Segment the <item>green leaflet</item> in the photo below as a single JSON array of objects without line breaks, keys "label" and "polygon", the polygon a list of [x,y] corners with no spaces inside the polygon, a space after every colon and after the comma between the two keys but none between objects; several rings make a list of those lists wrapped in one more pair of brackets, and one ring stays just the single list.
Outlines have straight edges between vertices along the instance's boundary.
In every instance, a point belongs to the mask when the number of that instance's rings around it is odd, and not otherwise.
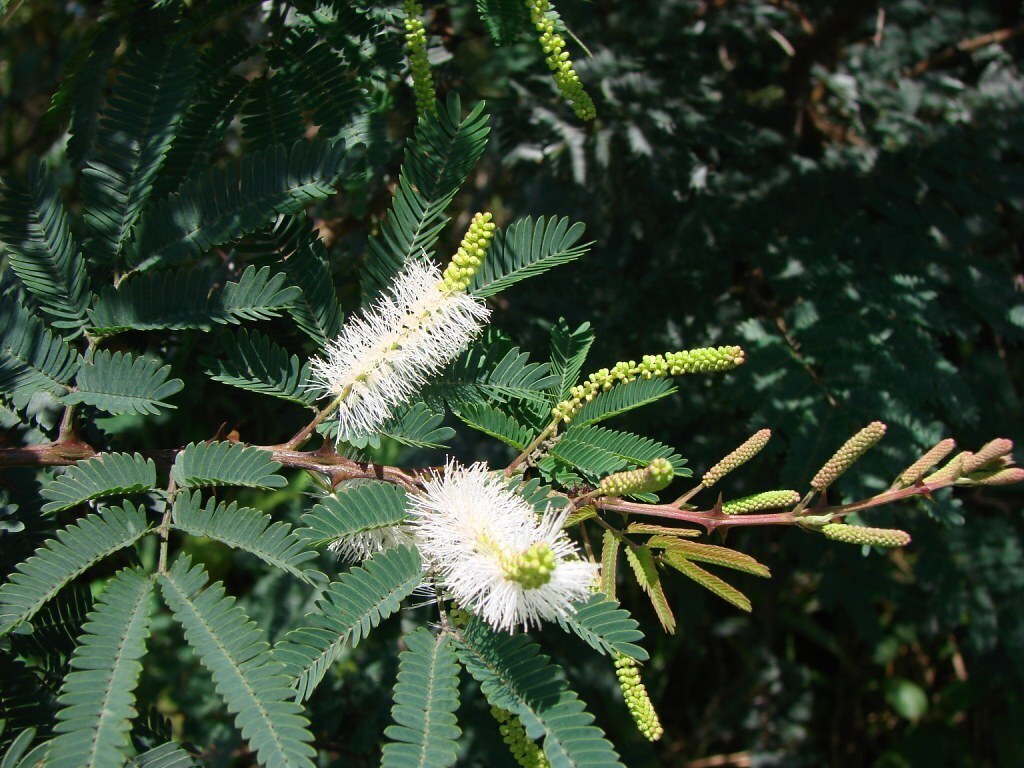
[{"label": "green leaflet", "polygon": [[145,641],[149,634],[149,616],[152,606],[153,578],[137,568],[129,568],[120,571],[110,580],[89,616],[83,634],[71,660],[72,671],[65,678],[59,700],[62,707],[58,713],[55,731],[59,734],[51,743],[46,765],[52,768],[92,768],[122,766],[129,746],[130,720],[135,713],[134,692],[142,667],[139,659],[145,654]]},{"label": "green leaflet", "polygon": [[371,298],[388,286],[409,259],[431,257],[439,233],[448,221],[445,211],[481,155],[486,145],[489,129],[483,103],[477,104],[464,119],[461,115],[461,102],[453,91],[445,106],[425,115],[418,121],[415,135],[407,145],[392,206],[382,223],[380,234],[369,241],[363,284],[364,296]]},{"label": "green leaflet", "polygon": [[521,718],[529,736],[534,739],[544,736],[544,752],[553,768],[585,768],[622,767],[617,754],[600,729],[593,724],[593,718],[575,693],[567,688],[561,669],[540,652],[540,647],[521,634],[511,635],[495,632],[478,620],[473,620],[463,633],[457,644],[459,658],[472,676],[480,682],[482,691],[492,705],[509,711]]},{"label": "green leaflet", "polygon": [[529,217],[516,222],[504,231],[498,232],[483,264],[473,278],[469,292],[480,297],[491,297],[520,281],[545,272],[554,267],[574,260],[586,253],[591,244],[575,245],[584,232],[584,226],[581,222],[570,226],[567,218],[555,219],[541,216],[535,221]]},{"label": "green leaflet", "polygon": [[650,549],[646,546],[626,546],[624,550],[629,564],[633,571],[638,583],[648,596],[657,615],[665,631],[670,634],[674,633],[676,624],[674,616],[663,589],[657,567],[657,563]]},{"label": "green leaflet", "polygon": [[532,28],[525,4],[520,0],[477,0],[477,9],[495,44],[500,46],[509,45],[522,38],[524,34],[533,34]]},{"label": "green leaflet", "polygon": [[156,467],[152,459],[144,459],[140,454],[104,453],[94,458],[79,462],[68,468],[66,472],[45,483],[41,491],[42,497],[50,501],[42,507],[45,513],[59,512],[93,499],[144,492],[155,487],[157,482]]},{"label": "green leaflet", "polygon": [[667,550],[662,557],[666,563],[718,596],[742,610],[749,612],[753,609],[747,597],[719,577],[707,571],[693,563],[688,556],[672,550]]},{"label": "green leaflet", "polygon": [[295,355],[288,356],[287,351],[257,331],[248,332],[243,329],[232,335],[224,334],[222,341],[227,355],[225,359],[202,358],[206,372],[212,379],[229,385],[294,402],[309,407],[316,401],[316,392],[310,388],[310,366],[308,361],[302,361]]},{"label": "green leaflet", "polygon": [[461,731],[457,724],[455,713],[459,706],[458,685],[458,666],[452,641],[448,634],[443,633],[436,637],[424,626],[405,636],[406,650],[399,656],[399,672],[393,695],[392,717],[396,724],[388,726],[384,734],[390,741],[383,746],[382,768],[424,767],[447,768],[455,763]]},{"label": "green leaflet", "polygon": [[598,393],[592,401],[585,403],[573,420],[573,425],[578,427],[593,424],[650,404],[674,393],[676,389],[667,379],[653,378],[651,379],[641,379],[612,387],[610,390]]},{"label": "green leaflet", "polygon": [[47,330],[43,323],[12,299],[5,296],[0,302],[0,392],[12,398],[15,407],[22,408],[33,395],[40,391],[47,392],[59,398],[68,392],[68,384],[80,366],[80,357],[70,346]]},{"label": "green leaflet", "polygon": [[548,397],[545,391],[554,381],[548,363],[529,363],[529,355],[499,336],[487,335],[482,341],[470,346],[440,378],[436,379],[425,391],[425,396],[447,401],[455,410],[465,404],[484,400],[494,403],[503,403],[513,399],[548,403]]},{"label": "green leaflet", "polygon": [[48,539],[30,558],[18,565],[8,581],[0,586],[0,635],[4,634],[20,622],[29,620],[62,586],[100,560],[118,550],[131,545],[148,531],[145,507],[136,507],[129,502],[122,507],[109,507],[80,519],[76,523],[58,532],[55,538]]},{"label": "green leaflet", "polygon": [[79,368],[75,382],[75,388],[63,398],[65,402],[73,404],[83,403],[113,414],[158,414],[162,408],[176,408],[164,400],[184,388],[184,383],[179,379],[169,379],[171,369],[169,365],[161,366],[158,361],[144,357],[134,358],[128,353],[116,352],[112,355],[108,350],[99,350],[86,357]]},{"label": "green leaflet", "polygon": [[558,402],[568,399],[571,389],[577,382],[590,349],[595,339],[595,334],[589,322],[585,322],[571,331],[565,318],[560,318],[552,328],[551,337],[551,365],[552,373],[559,378],[553,389],[553,395]]},{"label": "green leaflet", "polygon": [[621,654],[643,662],[649,658],[646,650],[634,644],[645,636],[638,628],[638,623],[613,599],[601,593],[596,593],[583,602],[575,604],[576,612],[558,620],[563,628],[576,634],[596,650],[609,655]]},{"label": "green leaflet", "polygon": [[53,177],[43,161],[33,160],[29,167],[27,183],[23,185],[9,182],[0,191],[0,239],[6,248],[10,266],[28,290],[39,302],[41,309],[53,318],[53,327],[80,332],[85,322],[87,307],[91,296],[84,260],[68,225],[68,220]]},{"label": "green leaflet", "polygon": [[191,95],[194,79],[194,48],[152,38],[138,42],[128,49],[105,110],[100,118],[95,144],[83,173],[82,198],[86,211],[84,219],[94,234],[88,244],[90,258],[109,265],[119,261],[127,246],[175,135],[177,124]]},{"label": "green leaflet", "polygon": [[377,554],[342,575],[323,592],[317,602],[317,611],[307,616],[307,626],[293,630],[274,646],[274,658],[282,663],[294,689],[291,693],[301,702],[309,697],[347,644],[355,645],[383,620],[398,610],[400,604],[422,581],[423,567],[415,547],[397,547]]},{"label": "green leaflet", "polygon": [[279,215],[296,213],[311,201],[325,198],[335,193],[335,182],[359,153],[350,152],[340,143],[314,140],[297,142],[289,147],[274,145],[244,156],[240,168],[213,169],[200,178],[185,183],[180,191],[161,201],[147,218],[130,256],[132,266],[138,271],[160,264],[172,264],[198,257],[213,247],[265,227]]},{"label": "green leaflet", "polygon": [[229,442],[213,442],[209,443],[191,443],[178,454],[171,471],[172,478],[178,487],[241,486],[260,488],[277,488],[286,485],[286,479],[277,473],[282,464],[272,460],[272,455],[269,451]]},{"label": "green leaflet", "polygon": [[475,429],[496,438],[521,451],[535,438],[535,431],[521,424],[511,416],[488,404],[479,402],[467,402],[456,407],[455,414],[460,420]]},{"label": "green leaflet", "polygon": [[296,535],[317,547],[354,533],[388,527],[402,523],[407,518],[406,503],[406,492],[401,486],[383,481],[370,481],[365,483],[339,489],[321,499],[301,520],[308,527],[296,530]]},{"label": "green leaflet", "polygon": [[276,146],[288,146],[302,139],[304,128],[303,120],[294,96],[283,77],[266,75],[250,82],[245,94],[246,98],[241,117],[243,136],[250,151]]},{"label": "green leaflet", "polygon": [[291,690],[282,665],[273,659],[268,646],[257,627],[225,592],[221,583],[208,584],[207,575],[200,565],[193,566],[188,555],[182,555],[174,563],[169,572],[158,576],[164,598],[204,667],[211,673],[217,690],[230,712],[236,715],[235,722],[261,765],[276,768],[313,768],[312,736],[300,706],[291,700]]},{"label": "green leaflet", "polygon": [[307,548],[304,542],[297,537],[286,522],[273,520],[270,516],[250,507],[240,507],[236,502],[224,503],[211,498],[203,507],[201,491],[190,494],[186,492],[178,495],[173,503],[172,528],[198,536],[204,536],[249,553],[311,585],[322,583],[326,577],[304,564],[316,558],[316,552]]},{"label": "green leaflet", "polygon": [[135,275],[118,286],[105,288],[90,314],[91,331],[96,335],[107,336],[130,330],[200,329],[209,330],[215,324],[238,324],[244,321],[262,320],[278,316],[300,293],[298,288],[286,285],[287,277],[266,267],[258,270],[250,264],[236,282],[227,282],[219,293],[210,293],[214,274],[207,268],[181,269]]}]

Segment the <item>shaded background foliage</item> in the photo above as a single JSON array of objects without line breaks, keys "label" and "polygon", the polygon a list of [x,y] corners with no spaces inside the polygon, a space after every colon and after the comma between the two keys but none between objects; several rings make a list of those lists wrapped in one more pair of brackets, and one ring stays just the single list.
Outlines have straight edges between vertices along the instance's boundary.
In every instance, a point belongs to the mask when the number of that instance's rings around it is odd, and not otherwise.
[{"label": "shaded background foliage", "polygon": [[[843,438],[875,417],[890,424],[889,437],[832,491],[849,498],[878,490],[919,451],[947,434],[970,446],[995,433],[1022,441],[1021,352],[1024,319],[1020,251],[1024,228],[1022,11],[1018,2],[728,2],[564,2],[558,11],[593,54],[573,53],[600,117],[583,126],[557,98],[533,40],[494,40],[470,2],[426,5],[440,92],[457,91],[468,105],[485,98],[495,126],[487,154],[454,207],[457,233],[474,209],[491,209],[500,220],[551,213],[583,220],[596,247],[577,265],[557,270],[500,299],[494,322],[541,354],[553,320],[590,321],[598,332],[590,367],[674,348],[741,342],[749,362],[726,379],[684,382],[679,395],[633,418],[629,426],[677,447],[700,472],[758,427],[771,426],[776,438],[757,462],[729,479],[729,496],[775,487],[800,487]],[[644,744],[615,700],[611,675],[598,659],[559,658],[576,681],[630,765],[1020,765],[1024,742],[1014,725],[1024,720],[1024,530],[1018,489],[966,493],[871,514],[869,519],[910,529],[915,544],[893,555],[866,555],[786,529],[732,532],[728,543],[772,565],[772,582],[740,584],[755,602],[752,616],[740,615],[686,582],[666,584],[681,627],[676,636],[660,636],[638,593],[621,596],[645,622],[653,657],[645,674],[667,730],[656,749]],[[367,143],[366,173],[317,215],[346,306],[356,307],[364,237],[388,203],[413,113],[396,24],[385,34],[350,45],[346,63],[371,79],[368,118],[336,99],[338,82],[315,93],[301,64],[320,54],[241,57],[237,74],[254,82],[217,161],[259,144],[260,116],[286,120],[319,111],[320,134],[344,135]],[[94,40],[103,10],[100,3],[14,2],[0,32],[3,77],[0,174],[20,172],[24,153],[45,154],[64,128],[59,109],[46,114],[63,72]],[[329,765],[374,763],[396,665],[393,641],[358,647],[312,699],[310,713]],[[183,392],[176,417],[163,423],[108,420],[111,446],[152,447],[203,439],[222,421],[259,441],[287,431],[299,416],[207,381]],[[142,676],[163,703],[152,729],[181,728],[195,744],[217,744],[205,754],[211,765],[232,765],[235,734],[225,713],[213,710],[209,684],[169,624],[150,641],[167,664]],[[198,34],[225,60],[251,41],[284,36],[285,4],[195,3],[188,13],[210,18]],[[220,574],[270,634],[304,609],[301,589],[240,559],[224,558]],[[485,711],[461,712],[472,754],[503,755]],[[296,516],[308,489],[296,484],[260,501],[263,510]],[[164,356],[189,382],[197,340]],[[383,446],[379,457],[422,465],[440,457]],[[486,449],[465,437],[459,454],[474,458]],[[384,24],[396,7],[371,4]],[[145,17],[133,34],[145,38]]]}]

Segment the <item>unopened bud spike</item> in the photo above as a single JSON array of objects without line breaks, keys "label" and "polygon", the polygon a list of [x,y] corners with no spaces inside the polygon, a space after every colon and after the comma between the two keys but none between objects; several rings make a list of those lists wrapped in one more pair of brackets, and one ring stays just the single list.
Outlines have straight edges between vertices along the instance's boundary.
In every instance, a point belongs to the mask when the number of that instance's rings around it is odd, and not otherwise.
[{"label": "unopened bud spike", "polygon": [[746,514],[769,510],[795,506],[800,501],[801,497],[797,491],[791,490],[774,490],[754,494],[727,502],[722,505],[722,513],[727,514]]},{"label": "unopened bud spike", "polygon": [[674,477],[674,469],[669,461],[663,458],[654,459],[646,468],[613,474],[602,479],[598,489],[601,495],[608,496],[618,496],[649,492],[656,492],[667,487]]},{"label": "unopened bud spike", "polygon": [[637,662],[631,658],[621,654],[616,654],[614,662],[619,683],[621,689],[629,711],[640,732],[650,741],[658,741],[664,733],[653,704],[641,679]]},{"label": "unopened bud spike", "polygon": [[896,548],[908,545],[911,540],[910,535],[904,531],[896,529],[886,529],[856,526],[838,523],[831,523],[823,526],[822,531],[826,537],[832,540],[851,544],[875,546],[889,548]]},{"label": "unopened bud spike", "polygon": [[899,475],[897,485],[910,486],[917,482],[932,468],[942,461],[955,449],[955,440],[948,438],[936,444]]},{"label": "unopened bud spike", "polygon": [[886,429],[886,425],[879,421],[875,421],[859,431],[846,442],[822,467],[811,481],[811,486],[814,490],[822,492],[826,489],[840,476],[884,436]]},{"label": "unopened bud spike", "polygon": [[989,442],[976,452],[968,459],[963,462],[963,473],[968,474],[984,468],[1011,452],[1013,448],[1013,442],[1005,438],[998,438]]},{"label": "unopened bud spike", "polygon": [[729,473],[748,461],[760,452],[768,442],[771,436],[771,430],[762,428],[705,473],[701,481],[702,486],[709,488]]}]

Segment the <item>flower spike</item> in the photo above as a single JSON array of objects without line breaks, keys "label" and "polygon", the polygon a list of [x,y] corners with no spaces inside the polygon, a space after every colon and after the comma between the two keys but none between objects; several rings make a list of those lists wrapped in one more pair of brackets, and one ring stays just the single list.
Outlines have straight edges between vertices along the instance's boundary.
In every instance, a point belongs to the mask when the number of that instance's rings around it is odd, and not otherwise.
[{"label": "flower spike", "polygon": [[820,469],[810,483],[812,488],[820,492],[826,490],[830,485],[883,437],[886,431],[886,425],[879,421],[875,421],[859,431],[844,444]]},{"label": "flower spike", "polygon": [[416,0],[405,0],[404,7],[406,18],[404,22],[406,45],[409,58],[417,110],[420,116],[435,109],[435,87],[427,53],[427,37],[425,28],[421,18],[423,11],[421,3]]},{"label": "flower spike", "polygon": [[709,488],[731,472],[757,455],[767,444],[771,436],[771,430],[762,428],[738,447],[727,455],[704,474],[701,481],[702,486]]}]

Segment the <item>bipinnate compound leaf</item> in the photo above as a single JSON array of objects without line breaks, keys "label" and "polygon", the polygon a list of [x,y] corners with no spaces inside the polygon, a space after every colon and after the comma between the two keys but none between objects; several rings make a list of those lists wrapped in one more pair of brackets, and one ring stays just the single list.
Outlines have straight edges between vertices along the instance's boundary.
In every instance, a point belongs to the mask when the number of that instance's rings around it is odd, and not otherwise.
[{"label": "bipinnate compound leaf", "polygon": [[43,605],[63,586],[95,563],[114,552],[133,544],[148,531],[145,508],[128,503],[121,507],[108,507],[95,514],[87,515],[50,538],[29,558],[17,566],[7,582],[0,586],[0,636],[21,622],[30,620]]},{"label": "bipinnate compound leaf", "polygon": [[585,601],[575,604],[575,612],[557,620],[563,629],[570,630],[598,651],[610,655],[621,654],[639,661],[644,661],[648,659],[647,651],[635,644],[644,637],[636,620],[614,600],[601,593],[595,593]]},{"label": "bipinnate compound leaf", "polygon": [[171,367],[148,357],[134,357],[128,353],[100,350],[87,355],[79,368],[75,382],[75,388],[64,397],[66,403],[90,405],[111,414],[156,415],[164,408],[176,408],[165,400],[183,389],[184,385],[180,379],[170,378]]},{"label": "bipinnate compound leaf", "polygon": [[616,582],[618,557],[621,546],[619,537],[611,530],[607,530],[603,533],[601,556],[601,590],[610,600],[615,600],[617,591]]},{"label": "bipinnate compound leaf", "polygon": [[693,561],[705,562],[714,565],[718,565],[765,578],[769,578],[771,574],[768,568],[749,555],[724,547],[682,540],[673,535],[655,535],[646,543],[653,549],[662,549],[679,555]]},{"label": "bipinnate compound leaf", "polygon": [[27,182],[23,185],[9,181],[0,190],[0,241],[4,245],[9,263],[14,272],[39,303],[41,310],[51,317],[53,327],[78,331],[84,326],[90,294],[84,259],[68,225],[67,217],[54,180],[43,161],[34,160],[30,163]]},{"label": "bipinnate compound leaf", "polygon": [[458,752],[458,740],[461,735],[455,713],[459,706],[458,683],[458,666],[452,641],[447,633],[434,637],[426,627],[420,627],[404,638],[407,649],[400,654],[398,678],[393,693],[394,702],[391,714],[395,724],[388,727],[383,734],[390,740],[383,747],[382,768],[447,768],[455,763]]},{"label": "bipinnate compound leaf", "polygon": [[528,217],[515,222],[506,230],[498,232],[481,267],[474,276],[469,289],[470,293],[480,297],[490,297],[520,281],[545,272],[554,267],[574,260],[586,253],[591,244],[577,245],[585,229],[582,223],[569,224],[568,218],[545,217],[541,216],[535,221]]},{"label": "bipinnate compound leaf", "polygon": [[284,486],[287,481],[283,476],[276,474],[282,464],[273,460],[271,452],[232,442],[213,442],[209,443],[191,443],[178,454],[170,474],[178,487],[187,488],[218,486],[239,486],[259,488],[276,488]]},{"label": "bipinnate compound leaf", "polygon": [[495,407],[482,402],[467,402],[456,407],[455,414],[459,419],[474,429],[496,438],[518,450],[522,450],[531,442],[535,435],[534,430],[521,424],[513,417]]},{"label": "bipinnate compound leaf", "polygon": [[342,143],[316,139],[297,142],[290,146],[274,145],[244,156],[240,167],[214,168],[199,178],[185,183],[180,190],[161,201],[146,218],[145,224],[131,251],[130,260],[135,269],[146,269],[159,264],[173,264],[198,257],[213,247],[256,231],[272,223],[279,214],[293,214],[302,210],[308,203],[328,197],[336,192],[335,182],[358,153],[347,150]]},{"label": "bipinnate compound leaf", "polygon": [[372,481],[339,489],[323,497],[301,518],[306,527],[296,530],[297,536],[308,541],[312,546],[322,546],[345,536],[360,532],[390,527],[404,522],[408,516],[406,492],[401,486],[383,481]]},{"label": "bipinnate compound leaf", "polygon": [[223,336],[227,357],[220,359],[203,359],[207,374],[214,380],[246,390],[260,393],[308,406],[315,402],[316,394],[310,387],[310,362],[300,360],[295,354],[289,356],[286,350],[258,332],[241,329],[236,334]]},{"label": "bipinnate compound leaf", "polygon": [[268,515],[250,507],[239,506],[237,502],[218,502],[212,498],[203,506],[201,492],[197,491],[191,494],[184,492],[176,497],[173,506],[171,523],[173,528],[197,536],[205,536],[254,555],[276,568],[285,571],[310,584],[323,583],[322,575],[308,566],[309,561],[316,558],[316,552],[307,548],[305,543],[294,534],[289,523],[274,520]]},{"label": "bipinnate compound leaf", "polygon": [[486,336],[481,343],[471,345],[442,376],[435,380],[425,391],[428,397],[433,396],[444,400],[454,409],[476,402],[504,403],[510,400],[521,400],[547,404],[548,398],[546,390],[555,380],[547,363],[530,363],[529,354],[501,338],[495,339]]},{"label": "bipinnate compound leaf", "polygon": [[139,660],[145,654],[154,585],[152,577],[138,568],[125,568],[110,579],[89,617],[70,663],[72,671],[65,677],[58,702],[62,706],[57,715],[56,736],[51,743],[46,763],[49,768],[121,768],[130,745],[130,722],[135,713],[135,690],[142,668]]},{"label": "bipinnate compound leaf", "polygon": [[544,738],[544,752],[552,768],[623,768],[617,754],[576,694],[567,688],[562,670],[541,653],[539,646],[522,634],[511,635],[494,631],[485,624],[474,618],[457,642],[458,656],[467,670],[481,685],[481,689],[491,705],[507,710],[520,717],[531,739]]},{"label": "bipinnate compound leaf", "polygon": [[274,646],[274,658],[282,663],[292,688],[291,695],[301,702],[309,697],[347,644],[354,646],[384,619],[397,611],[401,603],[422,581],[423,568],[417,550],[412,547],[396,547],[379,553],[343,574],[325,590],[318,600],[316,612],[306,615],[306,626],[291,631]]},{"label": "bipinnate compound leaf", "polygon": [[62,511],[94,499],[138,493],[153,489],[157,484],[156,467],[152,459],[146,459],[139,454],[105,453],[90,459],[78,462],[70,467],[62,474],[44,483],[41,492],[42,497],[49,500],[43,507],[43,512],[50,513]]},{"label": "bipinnate compound leaf", "polygon": [[33,395],[40,391],[47,392],[59,398],[69,391],[69,383],[79,368],[81,358],[66,342],[51,333],[40,320],[11,298],[5,297],[0,300],[0,393],[11,397],[16,407],[23,407]]},{"label": "bipinnate compound leaf", "polygon": [[461,115],[461,103],[454,91],[445,105],[439,103],[436,110],[423,114],[417,124],[415,134],[407,145],[392,207],[381,224],[380,234],[369,241],[363,288],[367,297],[372,297],[391,284],[407,261],[431,256],[439,234],[448,221],[445,211],[481,155],[486,145],[489,129],[483,102],[477,105],[464,119]]},{"label": "bipinnate compound leaf", "polygon": [[560,447],[566,443],[575,443],[596,448],[635,467],[645,467],[655,459],[662,458],[668,459],[673,466],[677,475],[689,476],[690,470],[683,468],[686,462],[669,446],[651,439],[627,432],[608,429],[600,426],[586,426],[578,425],[574,422],[568,429],[558,445]]},{"label": "bipinnate compound leaf", "polygon": [[155,38],[129,46],[105,109],[100,116],[95,145],[89,154],[83,172],[82,197],[85,208],[85,221],[93,232],[87,246],[90,259],[112,264],[120,258],[128,244],[176,133],[177,126],[191,95],[195,74],[195,48]]},{"label": "bipinnate compound leaf", "polygon": [[188,555],[180,555],[168,572],[158,576],[163,597],[203,666],[211,673],[217,692],[235,718],[235,722],[260,765],[270,768],[313,768],[315,752],[310,744],[313,738],[301,708],[293,699],[293,692],[281,664],[273,659],[269,647],[256,624],[251,621],[219,582],[208,585],[208,577],[200,565],[193,566]]}]

